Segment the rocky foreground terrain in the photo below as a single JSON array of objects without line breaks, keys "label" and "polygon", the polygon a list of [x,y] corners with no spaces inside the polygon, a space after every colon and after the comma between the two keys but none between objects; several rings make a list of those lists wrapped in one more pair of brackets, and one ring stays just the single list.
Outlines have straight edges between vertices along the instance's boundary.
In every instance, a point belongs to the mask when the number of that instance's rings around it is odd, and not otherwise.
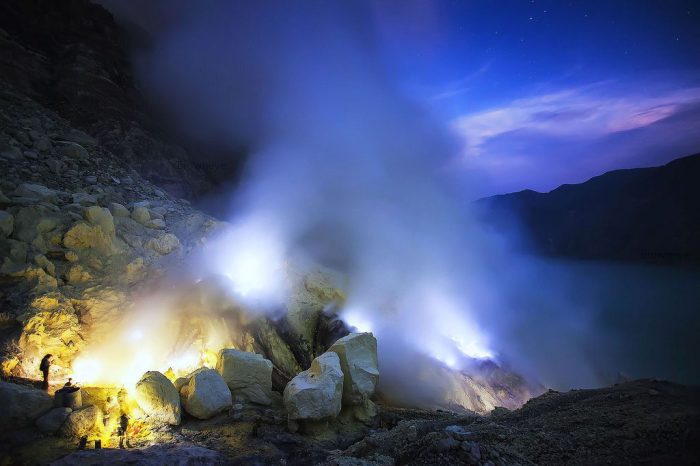
[{"label": "rocky foreground terrain", "polygon": [[112,449],[76,452],[74,443],[60,437],[42,437],[27,431],[16,431],[2,439],[6,464],[42,464],[54,461],[61,465],[84,464],[276,464],[382,465],[403,464],[431,465],[436,464],[697,464],[700,453],[700,390],[654,380],[639,380],[601,389],[571,391],[566,393],[550,392],[531,400],[520,409],[513,411],[498,409],[486,416],[456,414],[442,411],[425,411],[380,406],[379,425],[364,432],[349,432],[331,437],[295,434],[288,431],[282,412],[277,407],[235,409],[206,421],[188,420],[180,428],[164,427],[153,434],[157,441],[148,445],[135,444],[138,448],[127,450]]},{"label": "rocky foreground terrain", "polygon": [[[699,390],[657,381],[631,382],[605,389],[543,394],[517,409],[534,391],[519,377],[493,365],[473,375],[444,371],[455,389],[441,410],[396,408],[377,387],[376,343],[361,335],[363,356],[347,356],[336,342],[350,332],[333,312],[343,305],[344,294],[323,271],[286,269],[288,299],[277,312],[263,316],[251,313],[216,280],[172,279],[186,275],[192,261],[227,224],[194,208],[191,203],[212,181],[191,161],[197,157],[171,142],[154,121],[133,85],[120,31],[107,11],[89,2],[9,1],[0,5],[0,366],[0,463],[7,464],[489,464],[694,463],[699,452]],[[204,345],[210,327],[233,329],[209,368],[182,375],[148,368],[127,398],[119,387],[82,384],[82,406],[58,407],[55,392],[74,371],[75,360],[110,340],[125,317],[153,290],[165,290],[178,305],[171,318],[188,345]],[[113,411],[132,414],[130,436],[134,449],[117,450]],[[39,390],[39,359],[48,352],[55,356],[49,393]],[[81,437],[104,439],[102,450],[76,451]],[[352,369],[356,363],[365,368],[363,380]],[[116,364],[121,355],[116,350],[105,364]],[[249,373],[244,383],[235,378]]]}]

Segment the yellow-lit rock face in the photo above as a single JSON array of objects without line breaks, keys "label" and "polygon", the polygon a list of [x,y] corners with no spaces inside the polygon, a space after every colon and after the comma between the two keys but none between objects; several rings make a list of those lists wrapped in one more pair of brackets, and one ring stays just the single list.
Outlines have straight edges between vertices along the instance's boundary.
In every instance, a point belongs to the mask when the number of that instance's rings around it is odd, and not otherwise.
[{"label": "yellow-lit rock face", "polygon": [[69,229],[65,234],[63,238],[63,244],[66,248],[73,249],[96,249],[106,254],[111,253],[113,248],[112,239],[108,233],[104,231],[100,225],[93,225],[83,222],[78,222]]},{"label": "yellow-lit rock face", "polygon": [[69,302],[54,295],[38,298],[32,303],[38,307],[31,308],[24,314],[18,318],[23,326],[18,345],[23,354],[22,367],[28,374],[39,375],[38,365],[41,358],[46,354],[53,354],[56,368],[67,368],[74,355],[83,349],[85,343],[81,334],[82,328],[75,310]]}]

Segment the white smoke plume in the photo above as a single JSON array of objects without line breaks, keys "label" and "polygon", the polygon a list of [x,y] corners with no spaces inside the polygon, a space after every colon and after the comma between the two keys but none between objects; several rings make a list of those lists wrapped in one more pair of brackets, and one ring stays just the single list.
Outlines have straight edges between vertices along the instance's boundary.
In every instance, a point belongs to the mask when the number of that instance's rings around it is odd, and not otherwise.
[{"label": "white smoke plume", "polygon": [[[422,397],[439,390],[439,382],[409,380],[418,354],[439,365],[457,369],[471,367],[474,358],[495,358],[554,386],[593,385],[600,379],[581,348],[595,346],[606,337],[592,333],[584,316],[587,304],[570,295],[576,281],[552,272],[541,282],[542,265],[512,255],[501,239],[490,236],[473,218],[464,194],[468,181],[449,172],[458,148],[447,130],[400,93],[385,69],[374,39],[372,3],[315,1],[297,2],[105,2],[116,15],[139,24],[151,33],[151,45],[136,55],[137,73],[145,92],[171,116],[190,137],[234,147],[244,145],[252,150],[241,185],[233,193],[232,230],[209,249],[214,252],[204,266],[230,277],[235,292],[271,303],[280,300],[279,264],[291,259],[316,262],[342,272],[349,301],[341,314],[348,324],[377,335],[384,385],[414,389]],[[533,314],[524,311],[533,307],[544,311]]]}]

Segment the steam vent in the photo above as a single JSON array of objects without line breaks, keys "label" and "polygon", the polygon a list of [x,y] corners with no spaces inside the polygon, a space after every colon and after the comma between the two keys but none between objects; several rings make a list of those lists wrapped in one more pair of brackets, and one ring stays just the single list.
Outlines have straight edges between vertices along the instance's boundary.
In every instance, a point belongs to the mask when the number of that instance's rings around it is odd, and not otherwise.
[{"label": "steam vent", "polygon": [[[453,21],[472,24],[472,11],[443,2],[169,2],[160,0],[4,0],[0,5],[0,465],[481,465],[552,464],[697,464],[700,461],[700,393],[697,383],[699,155],[646,169],[643,176],[567,186],[547,194],[524,192],[478,200],[508,176],[477,171],[516,163],[498,160],[476,170],[475,182],[469,164],[454,157],[461,146],[477,160],[491,149],[490,138],[501,137],[507,152],[513,132],[524,138],[512,145],[527,150],[531,131],[584,140],[578,129],[561,129],[587,114],[586,129],[604,119],[615,131],[641,131],[663,118],[683,118],[676,108],[698,108],[697,87],[636,104],[630,117],[610,114],[597,118],[583,90],[518,101],[518,116],[509,117],[512,108],[443,121],[426,106],[458,101],[499,65],[496,58],[427,99],[414,89],[432,88],[392,74],[424,75],[402,69],[410,60],[437,60],[420,69],[454,69],[440,64]],[[549,121],[564,112],[548,107],[559,99],[577,98],[555,132]],[[658,314],[659,303],[672,294],[674,310]],[[633,217],[639,204],[659,222]],[[595,199],[596,212],[585,210],[580,199]],[[469,142],[461,145],[451,130],[463,131]],[[638,193],[661,193],[654,199],[637,200]],[[531,112],[532,123],[511,127]],[[530,161],[518,162],[523,181]],[[493,31],[504,28],[493,10]],[[697,20],[700,10],[688,5],[688,14]],[[677,144],[700,149],[700,140]],[[663,225],[674,225],[671,242]],[[620,96],[615,112],[627,110]],[[545,12],[565,6],[536,6]]]}]

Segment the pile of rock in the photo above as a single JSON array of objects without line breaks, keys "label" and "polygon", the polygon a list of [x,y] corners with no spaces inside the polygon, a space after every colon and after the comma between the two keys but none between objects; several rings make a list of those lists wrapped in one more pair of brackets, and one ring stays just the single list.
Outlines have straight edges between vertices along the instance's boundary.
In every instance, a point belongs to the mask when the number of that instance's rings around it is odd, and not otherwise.
[{"label": "pile of rock", "polygon": [[325,353],[315,358],[309,369],[300,373],[289,382],[284,391],[284,401],[288,417],[290,429],[297,430],[300,423],[312,423],[334,419],[342,412],[346,412],[358,420],[368,422],[376,417],[377,411],[371,398],[375,393],[379,377],[376,340],[371,333],[352,333],[340,339]]},{"label": "pile of rock", "polygon": [[97,406],[90,406],[73,409],[66,407],[54,407],[54,401],[49,394],[42,390],[7,382],[0,382],[0,404],[3,408],[0,412],[0,429],[7,428],[27,427],[33,424],[43,433],[58,433],[64,437],[78,438],[83,436],[101,433],[104,429],[102,412]]},{"label": "pile of rock", "polygon": [[136,386],[134,396],[135,400],[144,413],[154,421],[174,425],[180,424],[183,410],[190,415],[199,419],[208,419],[228,410],[232,407],[233,401],[267,405],[271,404],[272,384],[272,363],[258,354],[231,349],[225,349],[220,351],[216,370],[202,367],[184,377],[177,378],[173,384],[163,373],[155,371],[146,372]]}]

